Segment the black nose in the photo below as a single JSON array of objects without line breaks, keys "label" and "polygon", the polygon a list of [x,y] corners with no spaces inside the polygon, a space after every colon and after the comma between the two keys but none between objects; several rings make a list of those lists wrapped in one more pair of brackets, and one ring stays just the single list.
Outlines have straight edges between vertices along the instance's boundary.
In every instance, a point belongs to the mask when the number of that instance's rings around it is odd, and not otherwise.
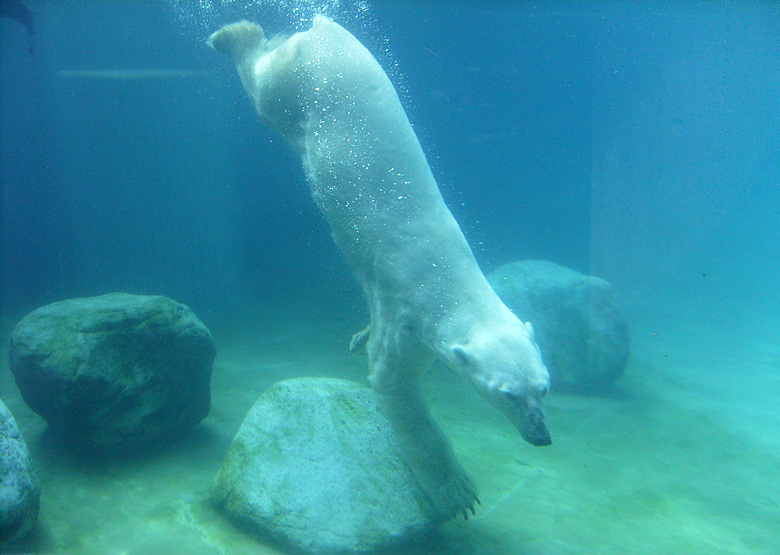
[{"label": "black nose", "polygon": [[550,431],[544,411],[538,407],[532,407],[526,415],[525,419],[521,422],[519,427],[522,435],[525,440],[532,445],[537,446],[546,446],[552,444]]},{"label": "black nose", "polygon": [[551,436],[547,428],[544,432],[532,438],[529,442],[530,443],[535,446],[548,446],[552,444]]}]

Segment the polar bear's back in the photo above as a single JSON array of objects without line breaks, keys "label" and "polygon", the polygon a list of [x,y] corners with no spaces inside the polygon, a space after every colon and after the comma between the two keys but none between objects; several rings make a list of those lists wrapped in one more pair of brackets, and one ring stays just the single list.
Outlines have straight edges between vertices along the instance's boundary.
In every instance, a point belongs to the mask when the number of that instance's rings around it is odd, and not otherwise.
[{"label": "polar bear's back", "polygon": [[420,261],[401,260],[405,255],[428,259],[431,255],[426,245],[440,258],[446,254],[471,257],[471,252],[458,226],[445,205],[424,154],[392,83],[368,50],[340,26],[324,18],[317,21],[309,33],[300,60],[305,64],[314,59],[309,75],[309,109],[304,131],[303,160],[314,199],[330,224],[335,240],[353,265],[374,270],[384,259],[408,268]]},{"label": "polar bear's back", "polygon": [[481,275],[468,245],[442,198],[425,156],[393,85],[371,53],[350,33],[327,18],[318,16],[309,30],[285,38],[269,40],[245,23],[213,35],[211,42],[216,49],[221,46],[236,59],[242,81],[260,116],[268,127],[282,135],[301,155],[313,197],[330,226],[334,239],[359,276],[371,280],[392,281],[398,287],[407,287],[412,279],[419,283],[432,268],[456,268]]}]

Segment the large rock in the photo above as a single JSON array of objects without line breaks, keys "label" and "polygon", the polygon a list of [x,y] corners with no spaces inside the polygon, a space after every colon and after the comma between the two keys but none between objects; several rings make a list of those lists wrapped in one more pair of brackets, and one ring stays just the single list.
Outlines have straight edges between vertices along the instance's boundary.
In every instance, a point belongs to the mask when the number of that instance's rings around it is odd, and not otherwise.
[{"label": "large rock", "polygon": [[40,496],[40,483],[34,471],[26,445],[10,412],[2,401],[0,401],[0,545],[20,538],[31,530],[38,515]]},{"label": "large rock", "polygon": [[12,333],[9,356],[11,369],[25,402],[47,421],[51,429],[73,443],[110,452],[156,446],[169,440],[178,433],[197,424],[208,414],[210,406],[210,380],[215,347],[211,334],[189,308],[166,297],[116,293],[98,297],[66,300],[37,309],[23,318]]},{"label": "large rock", "polygon": [[488,276],[489,281],[503,302],[521,319],[532,323],[537,341],[550,374],[552,387],[566,389],[589,389],[601,387],[613,382],[623,374],[628,357],[630,341],[627,321],[619,306],[612,285],[601,279],[583,275],[575,271],[551,262],[530,260],[511,263],[503,266]]},{"label": "large rock", "polygon": [[299,552],[314,554],[363,553],[394,545],[427,533],[433,525],[423,514],[418,500],[421,493],[402,457],[389,424],[380,413],[370,388],[343,380],[310,378],[286,380],[273,385],[255,403],[237,433],[210,492],[213,500],[235,524]]}]

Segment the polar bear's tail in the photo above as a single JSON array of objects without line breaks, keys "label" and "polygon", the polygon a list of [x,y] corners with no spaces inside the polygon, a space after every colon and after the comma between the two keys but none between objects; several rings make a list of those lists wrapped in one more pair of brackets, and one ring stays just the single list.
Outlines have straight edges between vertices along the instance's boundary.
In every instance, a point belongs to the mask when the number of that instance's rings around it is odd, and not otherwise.
[{"label": "polar bear's tail", "polygon": [[241,21],[223,27],[208,38],[207,44],[216,50],[227,54],[237,61],[242,58],[247,51],[262,46],[266,41],[263,30],[259,25],[246,21]]}]

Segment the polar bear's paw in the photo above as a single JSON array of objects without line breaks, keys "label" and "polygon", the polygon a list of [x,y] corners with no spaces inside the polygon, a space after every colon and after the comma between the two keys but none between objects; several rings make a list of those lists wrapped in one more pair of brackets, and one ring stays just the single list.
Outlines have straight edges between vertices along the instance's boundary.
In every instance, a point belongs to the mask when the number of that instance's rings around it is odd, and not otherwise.
[{"label": "polar bear's paw", "polygon": [[414,470],[418,483],[424,495],[423,505],[432,520],[437,523],[442,523],[460,515],[467,519],[470,513],[475,514],[475,503],[480,504],[477,494],[477,488],[471,478],[454,459],[444,467],[440,465],[425,465]]},{"label": "polar bear's paw", "polygon": [[475,515],[475,502],[480,503],[477,494],[477,489],[470,475],[461,469],[458,469],[460,474],[452,477],[446,481],[441,491],[448,496],[449,500],[450,513],[449,518],[462,514],[467,521],[469,517],[469,512]]},{"label": "polar bear's paw", "polygon": [[365,348],[366,345],[370,336],[371,329],[371,325],[369,324],[362,330],[354,334],[353,334],[348,350],[351,352],[357,352]]}]

